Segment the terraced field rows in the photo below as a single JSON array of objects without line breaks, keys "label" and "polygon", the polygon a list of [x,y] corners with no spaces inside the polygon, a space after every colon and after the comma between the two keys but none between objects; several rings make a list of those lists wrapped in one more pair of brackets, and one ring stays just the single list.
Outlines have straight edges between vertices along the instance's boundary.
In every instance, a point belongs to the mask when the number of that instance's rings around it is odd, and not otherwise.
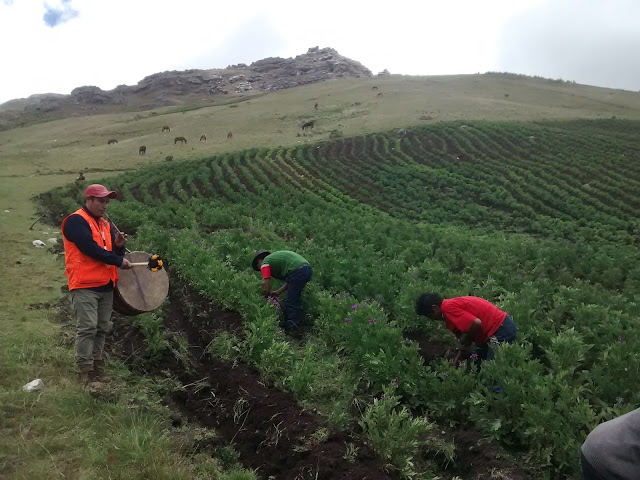
[{"label": "terraced field rows", "polygon": [[[122,229],[136,232],[138,246],[165,254],[173,270],[218,304],[240,311],[246,323],[244,357],[286,388],[291,388],[290,372],[313,344],[340,365],[351,364],[359,383],[343,387],[356,398],[389,395],[420,416],[455,424],[468,417],[477,428],[521,452],[524,464],[542,478],[577,474],[580,442],[595,423],[639,406],[640,393],[633,387],[640,371],[637,304],[640,290],[640,212],[640,157],[639,122],[611,121],[538,124],[450,123],[415,129],[402,139],[394,132],[290,148],[255,149],[149,171],[117,180],[126,202],[112,204],[110,213]],[[451,337],[439,326],[414,318],[414,297],[427,289],[449,296],[474,294],[497,302],[513,316],[519,328],[519,344],[499,349],[496,360],[479,369],[456,368],[417,346],[421,344],[451,346]],[[314,265],[314,279],[305,298],[307,343],[291,350],[273,328],[277,315],[258,297],[258,279],[248,267],[254,251],[262,248],[299,250]],[[72,210],[82,185],[75,185],[51,195],[61,209]],[[495,396],[490,388],[497,377],[507,396]],[[298,392],[305,401],[320,401],[305,389]],[[409,468],[396,458],[397,469]],[[419,344],[405,341],[410,334]]]}]

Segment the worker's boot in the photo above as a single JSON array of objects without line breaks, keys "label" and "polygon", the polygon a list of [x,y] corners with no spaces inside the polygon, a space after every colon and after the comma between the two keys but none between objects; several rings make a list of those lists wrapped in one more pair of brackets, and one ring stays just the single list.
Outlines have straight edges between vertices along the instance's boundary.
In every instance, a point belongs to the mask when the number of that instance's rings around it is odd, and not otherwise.
[{"label": "worker's boot", "polygon": [[79,369],[78,374],[78,380],[81,384],[85,386],[94,381],[93,378],[93,367],[84,366]]},{"label": "worker's boot", "polygon": [[92,382],[109,383],[112,381],[112,378],[104,374],[104,360],[94,360],[94,364],[92,372],[91,371],[92,377]]},{"label": "worker's boot", "polygon": [[290,321],[288,321],[284,329],[286,335],[298,339],[302,338],[303,335],[301,330],[298,325],[297,325]]}]

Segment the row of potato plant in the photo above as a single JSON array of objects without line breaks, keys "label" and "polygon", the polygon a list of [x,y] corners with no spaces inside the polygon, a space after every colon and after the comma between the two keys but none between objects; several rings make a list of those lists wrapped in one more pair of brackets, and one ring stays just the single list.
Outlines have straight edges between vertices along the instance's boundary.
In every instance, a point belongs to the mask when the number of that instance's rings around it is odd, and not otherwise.
[{"label": "row of potato plant", "polygon": [[[553,474],[576,472],[579,441],[596,422],[636,407],[640,400],[632,385],[640,370],[636,335],[640,264],[636,249],[626,247],[631,233],[621,232],[619,222],[637,222],[621,204],[611,203],[620,215],[587,230],[579,226],[586,219],[573,209],[558,224],[577,231],[578,244],[563,240],[552,228],[547,239],[495,232],[501,225],[474,221],[473,215],[488,211],[462,195],[466,192],[494,192],[489,169],[479,167],[477,184],[468,165],[441,158],[452,138],[477,158],[477,131],[498,140],[509,136],[508,152],[517,152],[524,135],[532,131],[541,137],[571,137],[575,125],[565,130],[560,126],[451,125],[433,126],[401,142],[389,134],[288,149],[252,150],[170,167],[161,173],[142,172],[121,182],[128,201],[111,205],[119,225],[143,225],[138,234],[168,256],[172,266],[213,300],[240,310],[247,319],[265,307],[258,295],[258,280],[246,266],[257,248],[289,248],[304,253],[316,270],[305,305],[323,349],[363,375],[374,393],[393,385],[402,403],[448,422],[468,418],[498,439],[526,450],[525,460]],[[415,296],[423,290],[437,290],[448,296],[474,294],[496,301],[512,315],[519,326],[519,344],[500,350],[495,362],[485,365],[478,374],[442,363],[423,366],[416,347],[404,341],[403,331],[416,328],[445,340],[449,339],[439,326],[416,319],[412,309]],[[269,343],[268,330],[275,336],[273,311],[264,310],[266,316],[248,332],[250,357],[272,376],[296,364],[283,343]],[[518,207],[510,210],[510,217],[516,219],[533,209],[539,224],[559,210],[548,196],[537,208],[525,204],[535,193],[526,185],[533,175],[536,187],[551,182],[551,178],[515,165],[509,177]],[[448,179],[459,179],[458,198],[447,207],[459,220],[424,216],[430,223],[412,223],[407,212],[422,208],[421,200],[407,208],[406,189],[419,198],[421,184],[432,199],[451,191]],[[497,377],[508,395],[495,397],[486,387]],[[436,169],[422,170],[425,152],[443,164]],[[431,183],[427,173],[447,174],[443,183]],[[351,175],[367,184],[364,190],[349,184]],[[618,229],[615,236],[592,232],[596,229]],[[550,153],[539,144],[535,151],[539,159]],[[630,156],[640,151],[626,136]],[[67,190],[54,195],[70,205]],[[585,145],[580,128],[577,140],[567,145]],[[227,281],[215,281],[218,270],[225,272]],[[362,194],[370,195],[370,201],[359,203]],[[364,166],[377,165],[369,176]],[[484,151],[485,158],[494,159],[493,152]],[[454,225],[464,218],[468,226]],[[554,149],[563,144],[554,139]]]}]

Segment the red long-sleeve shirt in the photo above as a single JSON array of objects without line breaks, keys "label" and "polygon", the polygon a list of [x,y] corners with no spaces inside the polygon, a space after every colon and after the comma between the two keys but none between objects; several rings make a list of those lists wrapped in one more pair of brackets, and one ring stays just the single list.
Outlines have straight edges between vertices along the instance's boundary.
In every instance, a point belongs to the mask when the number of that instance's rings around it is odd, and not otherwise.
[{"label": "red long-sleeve shirt", "polygon": [[484,345],[500,326],[508,314],[488,301],[479,297],[467,296],[443,300],[441,306],[441,310],[445,318],[446,328],[452,332],[458,337],[463,333],[469,331],[474,320],[477,318],[481,321],[481,327],[477,332],[473,340],[476,345]]}]

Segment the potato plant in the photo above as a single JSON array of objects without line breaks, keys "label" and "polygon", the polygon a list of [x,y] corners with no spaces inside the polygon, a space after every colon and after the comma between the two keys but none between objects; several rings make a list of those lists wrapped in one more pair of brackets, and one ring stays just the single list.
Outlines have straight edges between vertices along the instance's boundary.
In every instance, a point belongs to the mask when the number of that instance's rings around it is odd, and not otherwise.
[{"label": "potato plant", "polygon": [[[640,394],[634,387],[640,368],[637,328],[640,281],[640,166],[638,123],[620,120],[529,123],[447,123],[424,126],[401,140],[391,132],[294,147],[257,148],[189,162],[173,162],[161,171],[149,169],[114,179],[126,201],[111,203],[110,214],[121,228],[136,228],[136,248],[162,253],[175,273],[221,306],[239,311],[245,320],[245,335],[235,352],[261,370],[266,379],[293,390],[305,401],[325,400],[326,412],[339,423],[347,421],[337,413],[364,384],[370,401],[391,384],[399,405],[434,419],[453,423],[469,419],[480,429],[521,453],[523,460],[542,476],[576,475],[579,463],[579,444],[597,423],[639,406]],[[446,297],[472,294],[489,299],[511,314],[518,327],[518,343],[497,350],[496,359],[479,368],[455,367],[443,359],[426,365],[416,345],[404,340],[407,331],[419,331],[445,343],[452,340],[439,324],[415,317],[413,301],[422,291],[437,291]],[[260,295],[259,276],[249,268],[255,250],[267,248],[299,251],[310,261],[315,273],[303,296],[308,342],[293,346],[277,328],[278,314]],[[81,184],[52,192],[49,199],[70,212],[81,190]],[[326,371],[334,373],[347,397],[328,385]],[[497,382],[506,394],[496,395],[492,388]]]}]

